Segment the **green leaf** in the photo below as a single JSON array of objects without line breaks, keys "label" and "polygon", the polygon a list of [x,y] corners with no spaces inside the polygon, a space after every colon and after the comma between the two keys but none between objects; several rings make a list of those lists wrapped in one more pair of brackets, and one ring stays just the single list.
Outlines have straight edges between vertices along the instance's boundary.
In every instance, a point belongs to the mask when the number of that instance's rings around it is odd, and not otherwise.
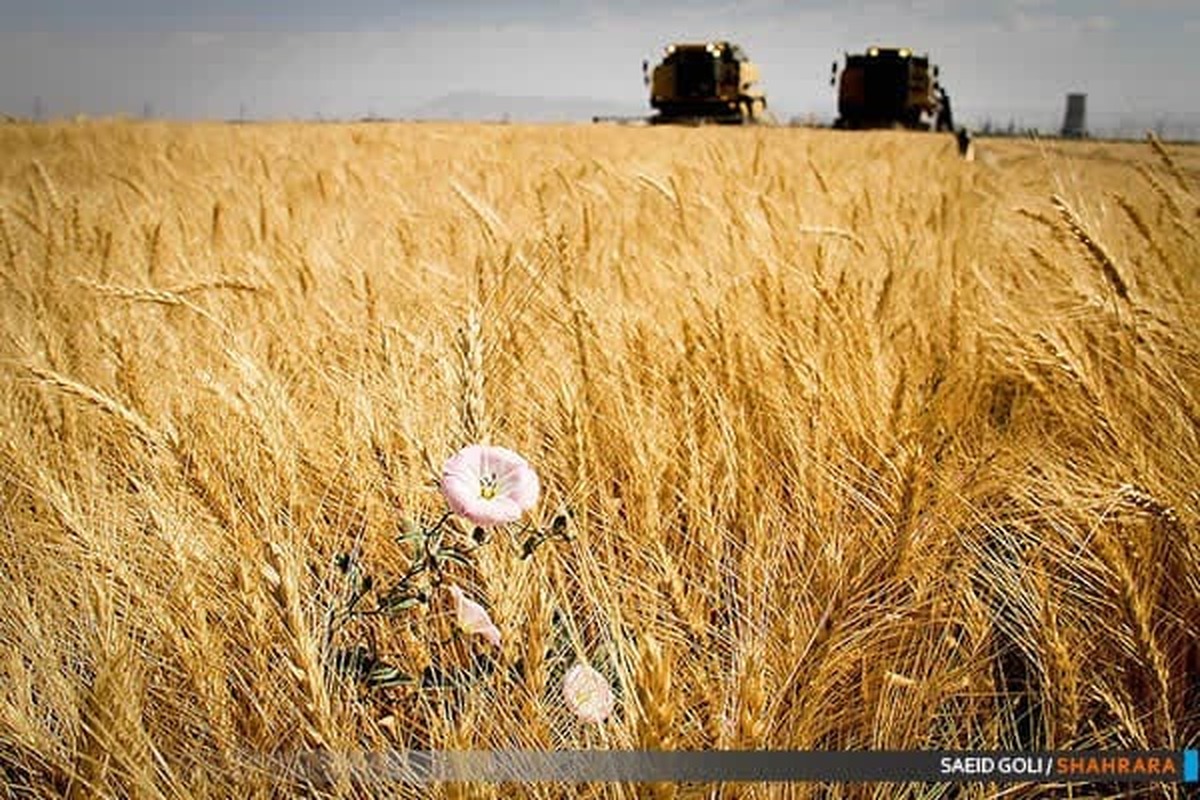
[{"label": "green leaf", "polygon": [[339,650],[335,657],[335,666],[340,673],[366,684],[369,688],[378,689],[409,685],[415,685],[416,679],[402,672],[391,664],[378,660],[368,648],[359,644],[356,647]]},{"label": "green leaf", "polygon": [[465,567],[471,567],[472,563],[466,554],[456,549],[450,548],[444,548],[437,555],[439,559],[459,564]]},{"label": "green leaf", "polygon": [[404,518],[399,525],[399,533],[396,538],[397,542],[402,543],[408,542],[413,543],[422,543],[428,536],[428,531],[421,525],[412,519]]},{"label": "green leaf", "polygon": [[429,599],[423,591],[395,587],[379,601],[378,608],[386,613],[397,613],[420,605]]},{"label": "green leaf", "polygon": [[366,647],[360,645],[352,648],[341,649],[336,653],[334,663],[336,670],[343,675],[349,675],[357,679],[361,679],[365,672],[374,662],[374,658]]},{"label": "green leaf", "polygon": [[365,678],[366,684],[373,689],[392,688],[400,686],[411,686],[416,684],[416,678],[401,671],[392,665],[381,662],[372,667],[368,672]]}]

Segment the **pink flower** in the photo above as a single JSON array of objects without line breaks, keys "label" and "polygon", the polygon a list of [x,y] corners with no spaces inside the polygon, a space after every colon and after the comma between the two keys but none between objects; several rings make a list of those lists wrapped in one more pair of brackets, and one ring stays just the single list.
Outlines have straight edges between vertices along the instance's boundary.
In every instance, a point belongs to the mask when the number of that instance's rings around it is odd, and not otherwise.
[{"label": "pink flower", "polygon": [[521,456],[506,448],[475,444],[463,448],[444,464],[441,488],[451,509],[477,526],[488,528],[516,521],[536,504],[540,491],[540,482],[535,472]]},{"label": "pink flower", "polygon": [[453,585],[448,587],[455,602],[455,612],[457,625],[467,634],[477,634],[481,635],[496,647],[500,647],[501,643],[500,631],[492,621],[486,610],[479,604],[467,598],[459,586]]},{"label": "pink flower", "polygon": [[612,712],[614,704],[614,697],[609,683],[597,670],[580,661],[569,669],[564,679],[563,692],[568,707],[584,722],[598,724],[604,721]]}]

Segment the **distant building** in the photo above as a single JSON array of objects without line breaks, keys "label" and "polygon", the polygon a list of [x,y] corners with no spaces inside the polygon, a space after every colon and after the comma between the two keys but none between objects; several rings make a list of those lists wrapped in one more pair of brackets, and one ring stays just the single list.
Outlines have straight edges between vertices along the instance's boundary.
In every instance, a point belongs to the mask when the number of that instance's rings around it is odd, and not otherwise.
[{"label": "distant building", "polygon": [[1086,123],[1086,94],[1080,93],[1069,93],[1066,98],[1066,108],[1061,133],[1062,137],[1075,138],[1086,138],[1088,135]]}]

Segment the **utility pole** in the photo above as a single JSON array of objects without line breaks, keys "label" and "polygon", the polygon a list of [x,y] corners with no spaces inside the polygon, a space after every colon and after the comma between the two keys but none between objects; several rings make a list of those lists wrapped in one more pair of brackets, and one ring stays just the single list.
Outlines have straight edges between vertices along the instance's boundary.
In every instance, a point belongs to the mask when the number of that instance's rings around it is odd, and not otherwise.
[{"label": "utility pole", "polygon": [[33,99],[33,117],[34,121],[40,122],[43,120],[44,112],[44,105],[42,97],[39,95]]}]

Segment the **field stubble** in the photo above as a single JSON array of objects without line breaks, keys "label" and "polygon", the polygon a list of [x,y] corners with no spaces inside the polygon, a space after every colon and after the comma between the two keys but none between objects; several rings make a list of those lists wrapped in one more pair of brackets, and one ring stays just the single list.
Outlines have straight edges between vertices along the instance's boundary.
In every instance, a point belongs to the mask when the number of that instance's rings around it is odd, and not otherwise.
[{"label": "field stubble", "polygon": [[[981,141],[976,162],[959,161],[949,136],[785,130],[634,130],[606,127],[96,124],[0,126],[0,572],[0,759],[8,785],[40,795],[267,795],[290,790],[280,771],[248,769],[247,754],[287,765],[305,750],[624,748],[1182,748],[1200,738],[1200,493],[1200,256],[1196,151],[1145,145]],[[477,437],[521,451],[542,476],[539,523],[570,507],[575,541],[544,546],[526,561],[502,534],[460,580],[486,603],[504,638],[496,669],[468,686],[366,692],[329,668],[334,648],[363,640],[415,677],[458,665],[475,643],[447,642],[444,606],[358,622],[325,642],[329,610],[344,589],[334,559],[349,550],[382,579],[401,571],[400,520],[440,515],[431,467]],[[599,729],[572,719],[560,696],[562,673],[581,657],[614,682],[618,711]],[[930,796],[930,787],[724,787],[725,795]],[[327,792],[402,792],[401,788],[333,782]],[[631,796],[632,787],[601,785],[572,789],[593,796]],[[446,794],[512,794],[512,787],[445,787]],[[520,795],[560,796],[564,786],[528,786]]]}]

